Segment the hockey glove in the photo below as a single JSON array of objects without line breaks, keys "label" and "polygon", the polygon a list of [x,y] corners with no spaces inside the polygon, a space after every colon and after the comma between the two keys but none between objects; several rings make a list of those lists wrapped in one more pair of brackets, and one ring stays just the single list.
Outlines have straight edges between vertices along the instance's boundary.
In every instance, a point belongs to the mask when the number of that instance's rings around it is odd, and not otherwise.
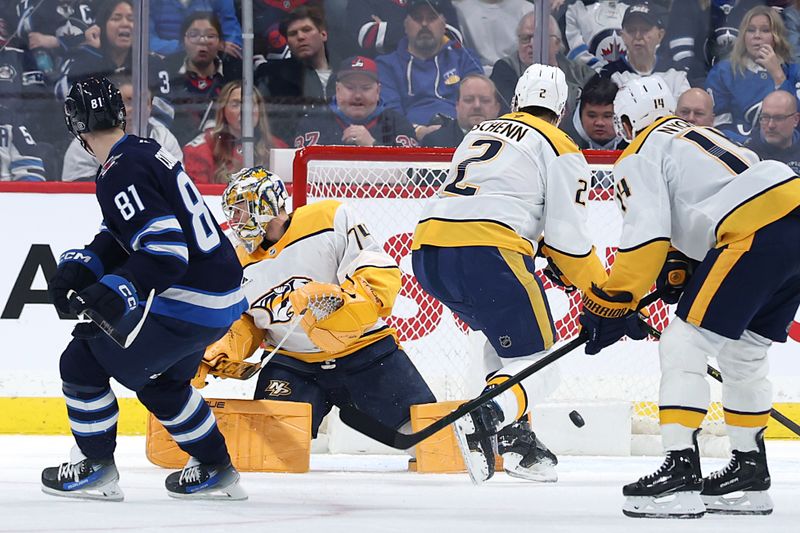
[{"label": "hockey glove", "polygon": [[67,298],[67,294],[69,290],[80,291],[99,280],[104,271],[102,263],[98,256],[88,250],[73,249],[65,252],[61,255],[57,269],[55,273],[48,282],[48,294],[51,301],[60,314],[70,314],[70,306]]},{"label": "hockey glove", "polygon": [[656,286],[658,291],[661,295],[661,300],[667,304],[676,304],[684,290],[695,269],[699,262],[691,259],[675,249],[669,249],[665,263],[656,281]]},{"label": "hockey glove", "polygon": [[647,334],[640,323],[640,314],[636,311],[629,308],[633,298],[630,293],[622,293],[612,296],[593,284],[590,293],[584,294],[583,299],[583,311],[579,319],[583,328],[588,334],[588,339],[585,350],[586,354],[593,355],[599,353],[602,349],[613,344],[626,335],[633,340],[640,340],[646,338]]},{"label": "hockey glove", "polygon": [[[137,308],[139,304],[138,294],[132,282],[123,277],[116,275],[105,275],[98,282],[91,285],[79,293],[69,301],[70,311],[79,315],[89,308],[109,323],[116,324],[126,315]],[[90,338],[98,336],[101,331],[93,324],[79,324],[73,331],[73,336],[80,338]]]}]

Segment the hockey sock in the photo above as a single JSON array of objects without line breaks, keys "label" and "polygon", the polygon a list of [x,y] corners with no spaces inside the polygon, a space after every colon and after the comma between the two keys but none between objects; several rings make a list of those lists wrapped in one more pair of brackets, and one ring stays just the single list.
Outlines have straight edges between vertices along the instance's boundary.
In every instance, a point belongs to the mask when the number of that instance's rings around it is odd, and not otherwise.
[{"label": "hockey sock", "polygon": [[687,449],[693,447],[693,433],[698,429],[672,423],[661,425],[661,430],[662,444],[665,451],[675,451]]},{"label": "hockey sock", "polygon": [[730,424],[726,424],[726,430],[729,437],[732,449],[744,452],[758,451],[758,447],[756,439],[756,436],[764,427],[749,427],[735,426]]},{"label": "hockey sock", "polygon": [[116,434],[119,412],[117,400],[113,392],[108,385],[104,387],[88,386],[63,382],[62,387],[67,407],[67,411],[71,429],[77,444],[81,451],[86,457],[94,459],[108,459],[113,457],[116,444]]}]

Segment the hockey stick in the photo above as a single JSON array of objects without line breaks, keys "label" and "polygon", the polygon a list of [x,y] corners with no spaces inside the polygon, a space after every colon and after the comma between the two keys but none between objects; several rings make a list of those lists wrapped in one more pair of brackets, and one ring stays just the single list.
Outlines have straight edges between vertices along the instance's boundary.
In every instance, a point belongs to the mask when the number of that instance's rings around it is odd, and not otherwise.
[{"label": "hockey stick", "polygon": [[[351,404],[340,405],[340,418],[345,424],[369,437],[390,447],[403,450],[408,449],[438,432],[481,405],[494,398],[522,381],[585,343],[588,339],[587,333],[582,329],[579,335],[558,349],[550,353],[502,383],[484,392],[477,397],[463,404],[453,411],[420,431],[408,434],[402,433],[386,425],[360,410]],[[659,291],[654,291],[643,298],[638,305],[637,310],[645,308],[659,299],[661,295]]]},{"label": "hockey stick", "polygon": [[[81,315],[87,317],[122,348],[127,349],[134,341],[140,332],[149,313],[155,293],[153,288],[148,295],[142,315],[132,330],[126,334],[119,331],[114,326],[93,310],[88,308],[83,311]],[[78,296],[75,291],[70,290],[67,295],[68,301],[73,302]]]},{"label": "hockey stick", "polygon": [[[800,425],[787,417],[772,407],[770,412],[771,416],[788,429],[800,437]],[[710,365],[707,365],[706,370],[708,375],[712,377],[719,382],[722,383],[723,379],[721,372]],[[663,333],[645,321],[641,321],[648,333],[659,340]]]}]

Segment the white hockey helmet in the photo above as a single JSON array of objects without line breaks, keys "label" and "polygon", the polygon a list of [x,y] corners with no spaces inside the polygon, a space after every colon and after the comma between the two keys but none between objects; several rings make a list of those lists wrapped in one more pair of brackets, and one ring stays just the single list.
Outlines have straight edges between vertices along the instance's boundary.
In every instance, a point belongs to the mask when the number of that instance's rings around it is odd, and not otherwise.
[{"label": "white hockey helmet", "polygon": [[[616,133],[630,143],[636,133],[646,128],[657,119],[674,114],[676,106],[674,98],[665,81],[658,75],[648,76],[629,80],[617,92],[614,102],[614,121]],[[632,134],[630,139],[626,134],[622,125],[622,118],[626,116],[632,127]]]},{"label": "white hockey helmet", "polygon": [[222,209],[228,223],[238,239],[244,244],[248,251],[252,253],[262,241],[266,231],[266,225],[285,208],[288,197],[285,186],[280,177],[270,172],[265,167],[258,166],[251,168],[245,168],[232,175],[229,183],[222,197]]},{"label": "white hockey helmet", "polygon": [[567,101],[568,91],[565,75],[561,69],[554,66],[539,64],[532,64],[525,71],[517,82],[511,105],[512,112],[530,106],[537,106],[551,110],[561,118]]}]

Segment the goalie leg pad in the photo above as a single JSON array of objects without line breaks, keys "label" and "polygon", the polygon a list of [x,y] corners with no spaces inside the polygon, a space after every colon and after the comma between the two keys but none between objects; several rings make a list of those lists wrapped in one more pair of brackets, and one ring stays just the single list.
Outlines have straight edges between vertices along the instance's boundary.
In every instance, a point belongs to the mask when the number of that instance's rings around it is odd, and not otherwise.
[{"label": "goalie leg pad", "polygon": [[[306,403],[291,402],[218,399],[207,399],[206,403],[211,407],[217,418],[220,429],[225,436],[232,462],[238,470],[243,471],[303,473],[309,470],[311,443],[311,405]],[[189,456],[181,451],[161,424],[152,415],[148,418],[146,441],[146,455],[153,464],[172,469],[180,469],[188,462]]]}]

